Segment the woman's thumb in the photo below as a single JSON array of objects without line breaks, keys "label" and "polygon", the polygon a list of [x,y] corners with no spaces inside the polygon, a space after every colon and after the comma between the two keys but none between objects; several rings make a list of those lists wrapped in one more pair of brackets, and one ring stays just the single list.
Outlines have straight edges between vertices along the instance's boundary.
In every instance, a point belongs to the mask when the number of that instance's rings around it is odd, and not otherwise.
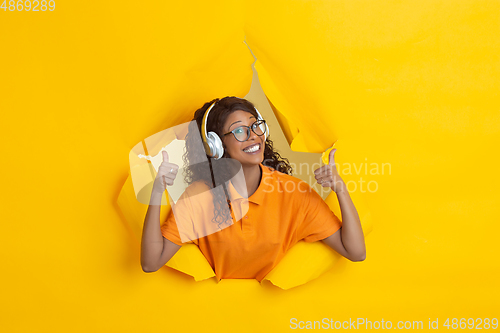
[{"label": "woman's thumb", "polygon": [[163,158],[163,162],[168,163],[169,161],[168,153],[164,150],[162,152]]},{"label": "woman's thumb", "polygon": [[336,151],[338,150],[336,149],[332,149],[329,154],[329,165],[335,165],[335,159],[334,159]]}]

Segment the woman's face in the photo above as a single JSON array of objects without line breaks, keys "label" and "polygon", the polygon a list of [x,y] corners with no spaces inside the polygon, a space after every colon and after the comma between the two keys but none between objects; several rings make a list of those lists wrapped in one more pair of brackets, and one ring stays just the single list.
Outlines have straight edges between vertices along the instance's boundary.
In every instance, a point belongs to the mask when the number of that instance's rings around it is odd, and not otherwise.
[{"label": "woman's face", "polygon": [[[232,133],[224,136],[223,141],[226,147],[225,149],[231,158],[235,159],[243,165],[255,165],[261,163],[264,158],[264,152],[265,144],[264,139],[265,135],[259,136],[255,134],[251,129],[250,132],[250,136],[247,141],[241,142],[236,139]],[[250,113],[246,111],[238,110],[231,113],[226,120],[223,129],[223,133],[227,133],[241,126],[251,126],[257,119]],[[247,152],[248,148],[253,148],[258,145],[258,149],[255,151]],[[246,127],[242,130],[246,132]]]}]

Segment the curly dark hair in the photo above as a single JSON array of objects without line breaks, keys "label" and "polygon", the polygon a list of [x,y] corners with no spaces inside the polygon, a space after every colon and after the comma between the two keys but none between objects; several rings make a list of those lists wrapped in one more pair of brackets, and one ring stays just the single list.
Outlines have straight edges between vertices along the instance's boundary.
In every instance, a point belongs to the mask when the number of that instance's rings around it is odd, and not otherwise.
[{"label": "curly dark hair", "polygon": [[[258,115],[254,106],[250,101],[233,96],[229,96],[221,99],[217,98],[204,104],[201,108],[196,111],[192,122],[190,123],[186,137],[186,147],[184,155],[182,156],[184,164],[184,180],[189,185],[197,181],[201,181],[211,188],[221,185],[224,190],[224,194],[220,191],[213,191],[213,197],[215,213],[212,222],[216,223],[221,230],[221,223],[226,223],[230,224],[232,218],[230,214],[231,206],[227,189],[226,182],[237,174],[241,168],[241,164],[237,163],[228,163],[230,157],[225,148],[222,158],[218,160],[209,157],[204,150],[200,136],[203,118],[208,108],[215,102],[217,102],[211,110],[207,122],[206,130],[214,132],[221,138],[223,138],[223,127],[229,114],[237,110],[241,110],[249,112],[257,119]],[[281,157],[279,153],[273,148],[273,142],[267,137],[265,144],[263,165],[270,167],[277,171],[292,175],[292,168],[289,163],[288,159]],[[200,162],[200,156],[207,156],[208,162]],[[225,209],[227,204],[230,210]]]}]

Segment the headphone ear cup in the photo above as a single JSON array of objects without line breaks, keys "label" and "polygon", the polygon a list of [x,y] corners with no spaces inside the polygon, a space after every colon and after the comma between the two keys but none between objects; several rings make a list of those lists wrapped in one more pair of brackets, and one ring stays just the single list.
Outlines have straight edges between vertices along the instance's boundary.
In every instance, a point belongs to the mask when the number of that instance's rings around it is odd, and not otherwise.
[{"label": "headphone ear cup", "polygon": [[215,132],[208,132],[207,137],[207,143],[210,149],[210,156],[216,159],[220,159],[223,155],[224,153],[224,149],[222,143],[222,142],[219,137]]}]

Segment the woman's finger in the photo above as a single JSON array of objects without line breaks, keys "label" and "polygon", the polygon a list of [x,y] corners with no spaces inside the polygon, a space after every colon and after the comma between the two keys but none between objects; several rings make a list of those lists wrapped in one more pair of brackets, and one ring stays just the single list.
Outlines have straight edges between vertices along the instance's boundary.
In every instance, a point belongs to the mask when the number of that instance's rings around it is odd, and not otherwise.
[{"label": "woman's finger", "polygon": [[172,172],[177,173],[178,168],[179,167],[174,164],[161,164],[158,170],[164,170],[166,172],[170,172],[172,169]]},{"label": "woman's finger", "polygon": [[171,180],[173,181],[176,177],[176,175],[174,174],[169,174],[171,173],[164,175],[162,175],[168,179],[166,180]]},{"label": "woman's finger", "polygon": [[174,181],[174,178],[171,178],[166,175],[163,175],[162,178],[162,183],[164,187],[173,185]]},{"label": "woman's finger", "polygon": [[320,174],[322,175],[318,175],[317,177],[318,181],[320,179],[328,179],[333,178],[333,175],[331,174]]},{"label": "woman's finger", "polygon": [[330,151],[329,156],[329,165],[331,166],[335,166],[335,159],[334,159],[336,151],[338,150],[336,149],[334,149]]}]

